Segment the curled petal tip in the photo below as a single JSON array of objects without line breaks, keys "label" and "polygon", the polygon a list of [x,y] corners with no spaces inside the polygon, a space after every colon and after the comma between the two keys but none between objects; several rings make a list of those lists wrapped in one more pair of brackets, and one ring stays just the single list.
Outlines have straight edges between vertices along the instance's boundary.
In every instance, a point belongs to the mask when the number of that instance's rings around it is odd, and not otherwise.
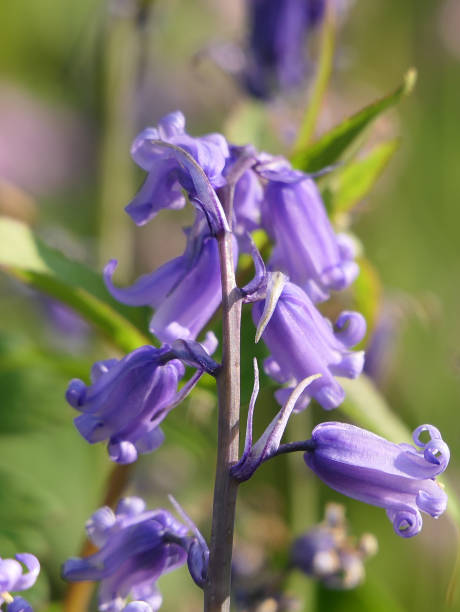
[{"label": "curled petal tip", "polygon": [[366,327],[367,327],[365,318],[359,312],[344,311],[339,316],[335,324],[335,336],[347,347],[352,347],[359,343],[364,338],[366,331]]},{"label": "curled petal tip", "polygon": [[393,525],[394,530],[396,534],[404,538],[412,537],[418,534],[421,530],[423,521],[419,511],[412,508],[404,508],[397,510],[388,510],[387,513]]},{"label": "curled petal tip", "polygon": [[86,389],[86,385],[79,379],[72,379],[70,382],[66,392],[66,399],[69,404],[74,408],[78,409],[85,401]]},{"label": "curled petal tip", "polygon": [[134,444],[128,440],[124,440],[119,442],[109,442],[108,449],[109,456],[111,460],[117,463],[122,464],[128,464],[132,463],[136,461],[138,457],[138,452]]}]

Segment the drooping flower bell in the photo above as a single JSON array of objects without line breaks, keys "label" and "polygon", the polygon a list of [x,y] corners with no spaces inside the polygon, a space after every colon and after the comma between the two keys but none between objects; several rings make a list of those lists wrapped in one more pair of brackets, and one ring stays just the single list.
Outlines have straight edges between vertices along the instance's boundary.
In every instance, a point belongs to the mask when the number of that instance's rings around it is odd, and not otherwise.
[{"label": "drooping flower bell", "polygon": [[[7,612],[33,612],[29,603],[21,597],[14,597],[10,592],[23,591],[32,587],[35,583],[40,571],[40,564],[37,558],[33,555],[29,553],[19,553],[15,555],[15,559],[0,559],[0,606],[6,602],[7,604]],[[22,564],[29,570],[25,574]]]},{"label": "drooping flower bell", "polygon": [[[155,584],[161,576],[181,566],[188,560],[192,546],[197,546],[197,535],[189,535],[190,525],[185,525],[166,510],[162,509],[147,511],[143,500],[136,497],[121,499],[114,513],[110,508],[104,507],[95,512],[86,525],[87,535],[99,549],[95,554],[83,559],[77,558],[70,559],[63,565],[62,574],[65,579],[71,581],[101,581],[99,592],[99,610],[106,612],[118,612],[124,609],[127,597],[131,597],[136,601],[128,604],[127,609],[137,612],[145,612],[147,603],[154,612],[161,607],[162,597]],[[200,535],[200,546],[205,547],[204,541]]]},{"label": "drooping flower bell", "polygon": [[189,199],[203,211],[213,231],[218,231],[226,227],[223,212],[214,190],[226,183],[222,174],[229,151],[225,138],[219,134],[211,134],[196,138],[189,136],[185,131],[185,117],[179,110],[163,117],[156,128],[150,127],[142,131],[135,139],[131,149],[133,159],[138,165],[149,173],[145,182],[131,203],[126,207],[126,211],[137,225],[143,225],[153,218],[161,209],[169,208],[176,209],[182,208],[186,201],[183,190],[187,192]]},{"label": "drooping flower bell", "polygon": [[[314,398],[326,409],[331,409],[340,405],[345,396],[344,390],[334,377],[339,376],[354,378],[361,374],[365,354],[361,351],[353,352],[349,350],[364,337],[366,326],[365,321],[360,313],[343,311],[333,327],[329,320],[321,315],[304,291],[294,284],[286,282],[269,321],[265,324],[262,336],[272,355],[265,361],[265,372],[278,382],[288,386],[279,390],[274,394],[282,405],[297,383],[311,375],[321,374],[320,378],[312,382],[296,406],[297,410],[306,406],[310,398]],[[264,308],[269,297],[264,301],[256,302],[253,307],[253,320],[259,327],[264,314]]]},{"label": "drooping flower bell", "polygon": [[[104,274],[105,283],[112,296],[120,302],[133,306],[148,305],[155,309],[150,325],[150,331],[162,341],[170,343],[179,338],[189,340],[197,337],[217,309],[222,299],[219,256],[217,241],[209,233],[205,219],[200,214],[188,234],[186,248],[184,254],[166,263],[151,274],[143,276],[129,288],[119,288],[113,285],[112,279],[117,263],[114,259],[105,267]],[[238,254],[236,241],[234,241],[234,258],[236,266]]]},{"label": "drooping flower bell", "polygon": [[300,84],[304,77],[306,69],[305,54],[306,39],[310,31],[320,20],[324,11],[325,0],[249,0],[247,3],[249,15],[249,27],[248,64],[244,77],[244,82],[249,92],[259,98],[268,98],[277,89],[288,90]]},{"label": "drooping flower bell", "polygon": [[330,222],[319,191],[313,179],[302,172],[293,169],[287,161],[282,159],[272,161],[268,158],[259,168],[260,174],[268,180],[262,204],[262,225],[274,241],[274,249],[269,265],[273,269],[279,270],[287,274],[292,282],[303,288],[314,302],[324,301],[329,297],[330,291],[339,291],[348,286],[356,277],[359,271],[358,266],[354,260],[355,252],[354,244],[349,237],[335,233]]},{"label": "drooping flower bell", "polygon": [[[343,494],[366,503],[385,508],[396,533],[403,537],[410,537],[419,533],[422,527],[421,511],[437,518],[446,510],[448,496],[434,478],[446,469],[450,456],[449,448],[442,439],[440,432],[433,425],[421,425],[413,433],[413,440],[419,450],[408,444],[395,444],[356,426],[335,422],[324,422],[315,427],[308,445],[312,448],[304,454],[305,462],[312,471],[329,486]],[[419,438],[423,432],[428,432],[431,439],[426,443]]]},{"label": "drooping flower bell", "polygon": [[153,451],[163,442],[164,437],[160,424],[175,405],[179,397],[177,386],[185,371],[183,364],[177,359],[165,361],[171,347],[156,348],[152,346],[144,346],[132,352],[120,360],[112,359],[94,363],[91,373],[91,385],[87,386],[82,380],[74,379],[70,382],[66,394],[67,402],[82,413],[75,418],[75,425],[83,437],[90,443],[108,440],[108,450],[111,460],[120,463],[130,463],[136,460],[138,455]]}]

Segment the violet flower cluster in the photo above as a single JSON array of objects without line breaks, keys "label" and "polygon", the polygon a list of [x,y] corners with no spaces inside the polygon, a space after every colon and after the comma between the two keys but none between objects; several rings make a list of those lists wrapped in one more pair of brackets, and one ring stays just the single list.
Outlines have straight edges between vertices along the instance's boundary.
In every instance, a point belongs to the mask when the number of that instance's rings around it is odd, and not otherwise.
[{"label": "violet flower cluster", "polygon": [[[214,206],[220,190],[228,186],[234,186],[232,229],[235,235],[233,252],[236,266],[238,250],[250,251],[248,233],[256,229],[264,229],[274,242],[274,252],[268,264],[269,270],[278,270],[288,275],[293,284],[287,284],[263,336],[273,356],[266,363],[266,372],[278,382],[289,383],[287,389],[277,394],[281,402],[295,383],[312,374],[323,373],[323,378],[312,390],[313,395],[326,409],[335,407],[343,401],[344,392],[333,376],[357,377],[363,368],[363,353],[352,353],[348,350],[363,339],[366,324],[359,313],[344,313],[338,318],[336,332],[315,307],[315,302],[327,300],[331,292],[346,288],[358,274],[353,243],[349,238],[334,232],[317,188],[311,177],[293,168],[286,159],[256,152],[252,147],[237,147],[227,143],[222,135],[214,134],[194,139],[185,132],[185,118],[177,111],[163,118],[157,128],[148,128],[136,138],[132,150],[134,160],[149,173],[144,186],[126,209],[137,224],[145,224],[162,208],[178,208],[185,204],[184,189],[191,201],[199,199],[191,176],[199,172],[189,163],[185,171],[177,156],[188,154],[200,167],[207,180],[207,189],[202,186],[196,221],[187,234],[187,245],[183,255],[167,263],[151,274],[142,277],[131,287],[122,289],[114,286],[112,278],[117,262],[111,261],[105,269],[104,278],[108,289],[115,298],[128,305],[150,305],[154,310],[149,329],[163,342],[171,342],[178,338],[196,339],[221,302],[220,269],[215,235],[227,225],[220,217],[222,208]],[[173,159],[161,143],[182,148]],[[257,325],[263,303],[254,305],[254,319]],[[292,317],[297,320],[301,333],[293,332]]]},{"label": "violet flower cluster", "polygon": [[[365,322],[359,313],[346,312],[339,316],[335,329],[316,309],[315,302],[327,299],[331,292],[347,287],[358,273],[350,240],[335,233],[329,221],[317,187],[309,176],[292,168],[287,160],[256,151],[251,147],[234,147],[219,133],[196,138],[186,134],[184,115],[176,111],[164,117],[156,128],[147,128],[135,139],[132,149],[133,159],[148,173],[146,181],[126,210],[138,225],[146,224],[163,208],[181,208],[189,199],[197,208],[195,222],[187,231],[187,243],[184,253],[126,288],[115,287],[112,278],[117,264],[114,259],[105,267],[104,278],[107,288],[116,299],[131,306],[148,305],[154,309],[149,329],[163,344],[161,348],[143,347],[120,360],[110,360],[94,364],[90,387],[77,380],[71,381],[67,394],[67,401],[82,414],[74,420],[78,430],[91,443],[108,440],[109,454],[114,461],[126,463],[136,460],[138,454],[155,450],[162,442],[160,423],[185,394],[176,390],[184,374],[183,364],[170,353],[175,341],[196,341],[221,302],[220,267],[216,236],[231,229],[219,199],[224,188],[235,187],[232,221],[234,263],[236,267],[238,251],[253,250],[248,232],[263,228],[274,241],[274,251],[268,266],[270,270],[279,270],[290,276],[277,300],[262,336],[271,352],[265,371],[276,381],[286,386],[275,394],[281,404],[301,379],[319,373],[323,375],[299,401],[296,409],[304,407],[312,396],[328,410],[343,402],[344,392],[334,376],[357,377],[363,368],[363,353],[349,351],[365,334]],[[263,288],[270,284],[262,262],[256,281],[257,289],[246,301],[258,299],[253,311],[254,322],[258,325],[267,305]]]},{"label": "violet flower cluster", "polygon": [[[119,612],[124,609],[130,612],[145,612],[150,609],[156,611],[161,607],[162,597],[156,585],[157,580],[163,575],[187,563],[192,577],[199,586],[203,585],[207,571],[208,549],[200,533],[186,516],[187,524],[180,522],[169,511],[162,509],[149,511],[145,509],[145,502],[139,497],[130,497],[120,500],[114,513],[109,507],[103,507],[96,511],[88,521],[86,527],[87,535],[99,549],[95,554],[83,559],[78,558],[70,559],[63,565],[62,574],[67,581],[100,581],[99,596],[99,609],[106,612]],[[125,606],[128,597],[132,597],[135,601]],[[193,534],[189,535],[191,529]]]},{"label": "violet flower cluster", "polygon": [[[367,328],[363,316],[355,311],[340,312],[334,324],[321,314],[316,304],[349,287],[359,272],[352,239],[334,232],[313,177],[293,168],[286,159],[255,150],[252,146],[236,147],[218,133],[194,138],[185,131],[185,118],[179,111],[165,116],[157,127],[144,130],[135,140],[131,151],[135,162],[148,173],[144,184],[126,210],[136,224],[145,225],[163,209],[179,209],[188,201],[197,209],[192,227],[186,229],[187,242],[184,253],[124,289],[112,282],[117,261],[110,261],[103,272],[108,291],[118,300],[131,306],[148,305],[153,311],[149,329],[162,346],[142,346],[120,359],[99,360],[93,367],[89,386],[80,380],[70,381],[66,401],[81,413],[74,421],[79,432],[90,443],[107,441],[110,458],[117,463],[130,463],[159,447],[164,437],[160,426],[169,413],[187,396],[204,372],[217,376],[221,366],[211,358],[218,343],[211,331],[198,341],[222,300],[219,240],[231,234],[234,268],[240,251],[252,254],[256,271],[253,281],[236,291],[236,298],[252,304],[257,341],[262,338],[270,353],[264,364],[266,374],[281,386],[274,394],[282,407],[256,443],[252,439],[252,424],[258,389],[258,368],[255,362],[255,383],[249,409],[244,451],[240,461],[231,468],[231,475],[239,482],[247,481],[263,462],[284,452],[304,451],[307,466],[332,488],[364,502],[385,508],[397,534],[407,538],[421,531],[421,510],[437,518],[445,509],[447,497],[434,479],[446,468],[450,454],[437,429],[426,425],[416,430],[414,440],[421,451],[410,446],[394,444],[357,427],[336,423],[323,423],[314,429],[311,440],[280,444],[291,413],[304,409],[312,398],[328,411],[340,405],[346,395],[336,377],[357,378],[363,369],[364,352],[351,350],[363,339]],[[164,510],[146,512],[142,501],[133,497],[121,502],[115,514],[105,507],[97,512],[87,524],[88,533],[101,550],[87,559],[68,560],[62,574],[69,580],[100,580],[100,610],[116,612],[122,609],[128,596],[135,599],[127,608],[132,612],[158,609],[162,602],[155,583],[161,575],[187,562],[192,577],[200,587],[206,583],[208,550],[203,538],[187,518],[185,526]],[[263,230],[273,243],[273,252],[266,266],[249,235],[255,230]],[[418,436],[425,429],[433,438],[425,445]],[[182,384],[187,365],[196,371]]]}]

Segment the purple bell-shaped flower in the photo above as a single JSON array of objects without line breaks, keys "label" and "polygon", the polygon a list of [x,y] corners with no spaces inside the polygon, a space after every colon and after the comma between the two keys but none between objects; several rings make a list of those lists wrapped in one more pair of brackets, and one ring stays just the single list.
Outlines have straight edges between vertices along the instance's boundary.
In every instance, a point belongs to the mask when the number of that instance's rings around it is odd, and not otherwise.
[{"label": "purple bell-shaped flower", "polygon": [[[148,612],[148,605],[154,612],[161,607],[162,599],[156,585],[157,580],[163,575],[183,565],[189,558],[191,548],[196,546],[197,535],[189,536],[190,526],[188,519],[186,525],[179,521],[167,510],[161,509],[150,511],[145,510],[145,502],[139,497],[131,497],[120,500],[115,513],[108,507],[100,508],[86,524],[88,536],[100,550],[87,558],[71,558],[63,565],[62,574],[65,579],[71,581],[80,581],[89,580],[100,581],[99,596],[99,610],[106,612],[119,612],[124,609],[134,612]],[[132,597],[135,601],[125,607],[127,597]],[[208,548],[200,534],[201,547]]]},{"label": "purple bell-shaped flower", "polygon": [[[326,409],[336,408],[344,400],[345,392],[334,376],[355,378],[362,372],[365,354],[361,351],[353,352],[349,350],[364,337],[366,326],[365,321],[361,314],[354,312],[342,312],[333,327],[329,320],[321,315],[304,291],[292,283],[287,282],[282,290],[275,308],[261,336],[272,354],[265,362],[265,372],[278,382],[288,386],[276,392],[276,397],[281,404],[285,402],[293,387],[302,380],[315,374],[321,374],[320,378],[312,382],[297,404],[296,410],[305,407],[312,396]],[[253,307],[253,319],[256,325],[260,324],[266,302],[256,302]]]},{"label": "purple bell-shaped flower", "polygon": [[[440,432],[433,425],[421,425],[413,432],[413,441],[419,450],[408,444],[395,444],[356,426],[335,422],[323,422],[313,430],[310,442],[311,449],[305,453],[304,459],[310,469],[329,486],[343,494],[369,504],[385,508],[396,533],[403,537],[410,537],[419,533],[422,527],[421,511],[437,518],[446,510],[448,496],[434,478],[446,469],[450,456],[449,448],[442,439]],[[419,436],[427,431],[431,439],[424,443]]]}]

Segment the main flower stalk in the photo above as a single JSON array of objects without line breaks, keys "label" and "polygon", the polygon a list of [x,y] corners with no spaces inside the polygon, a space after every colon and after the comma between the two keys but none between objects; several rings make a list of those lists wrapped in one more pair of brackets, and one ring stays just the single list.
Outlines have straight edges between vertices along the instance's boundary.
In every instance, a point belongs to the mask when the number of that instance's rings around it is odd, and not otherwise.
[{"label": "main flower stalk", "polygon": [[[204,607],[205,612],[228,612],[230,608],[230,596],[231,566],[235,512],[238,484],[229,471],[238,460],[239,450],[240,373],[240,353],[241,295],[236,285],[234,268],[232,236],[229,231],[218,236],[222,286],[222,311],[223,325],[222,348],[222,368],[218,377],[218,401],[219,405],[217,462],[214,494],[213,511],[208,578],[205,588]],[[231,217],[232,188],[220,190],[227,216]]]}]

